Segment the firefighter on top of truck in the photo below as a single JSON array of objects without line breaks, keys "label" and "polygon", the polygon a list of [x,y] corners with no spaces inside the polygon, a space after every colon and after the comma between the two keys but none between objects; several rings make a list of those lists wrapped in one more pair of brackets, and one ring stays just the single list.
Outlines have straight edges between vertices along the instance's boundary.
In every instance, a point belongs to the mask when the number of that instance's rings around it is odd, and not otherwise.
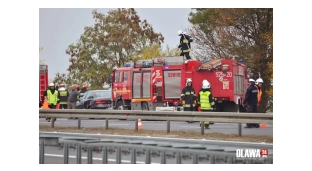
[{"label": "firefighter on top of truck", "polygon": [[[257,112],[258,96],[258,89],[255,85],[255,80],[253,79],[249,79],[250,86],[248,88],[246,92],[245,98],[243,102],[243,105],[246,106],[246,111],[249,113],[255,113]],[[251,123],[247,123],[245,128],[259,128],[260,126],[259,124]]]},{"label": "firefighter on top of truck", "polygon": [[60,107],[60,109],[67,109],[68,107],[68,98],[69,94],[68,90],[65,89],[65,84],[60,84],[60,87],[58,91],[59,91],[58,96]]},{"label": "firefighter on top of truck", "polygon": [[[196,101],[196,94],[194,88],[192,86],[192,81],[189,77],[186,82],[186,86],[182,89],[181,98],[184,112],[185,111],[193,111],[195,109]],[[187,122],[189,122],[188,120]]]},{"label": "firefighter on top of truck", "polygon": [[178,48],[182,49],[181,50],[181,52],[180,56],[185,56],[187,60],[184,62],[187,63],[187,61],[191,59],[190,54],[189,55],[191,46],[190,44],[193,40],[193,38],[187,35],[186,34],[186,33],[180,30],[178,32],[179,37],[180,35],[180,40]]},{"label": "firefighter on top of truck", "polygon": [[[206,80],[204,80],[202,84],[202,88],[200,90],[198,94],[198,103],[202,112],[206,112],[211,111],[214,107],[215,104],[212,97],[212,93],[210,91],[210,83]],[[206,129],[209,129],[209,123],[210,122],[206,121],[204,123]]]},{"label": "firefighter on top of truck", "polygon": [[[46,99],[48,103],[48,107],[51,109],[56,109],[56,106],[59,102],[58,96],[58,92],[55,88],[54,82],[49,85],[49,89],[44,93],[45,101]],[[51,117],[46,117],[46,119],[49,123],[51,119]]]}]

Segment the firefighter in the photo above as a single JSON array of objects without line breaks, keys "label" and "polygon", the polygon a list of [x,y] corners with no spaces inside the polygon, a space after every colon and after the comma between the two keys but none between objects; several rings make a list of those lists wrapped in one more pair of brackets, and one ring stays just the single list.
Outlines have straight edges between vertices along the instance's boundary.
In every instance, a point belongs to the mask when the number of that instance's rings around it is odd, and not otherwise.
[{"label": "firefighter", "polygon": [[61,84],[59,89],[57,90],[59,91],[58,96],[60,107],[60,109],[67,109],[68,107],[68,98],[69,94],[68,90],[65,89],[65,84]]},{"label": "firefighter", "polygon": [[180,30],[178,32],[179,37],[180,35],[180,40],[178,48],[182,49],[181,50],[181,52],[180,56],[185,56],[186,58],[185,64],[186,63],[191,59],[189,52],[190,54],[190,50],[191,46],[190,44],[193,40],[193,38],[187,35],[186,34],[186,33]]},{"label": "firefighter", "polygon": [[[44,96],[48,103],[48,107],[51,109],[56,109],[56,105],[57,105],[59,101],[58,98],[58,92],[55,88],[54,82],[53,84],[52,82],[49,86],[49,88],[44,94]],[[46,119],[49,123],[51,119],[51,117],[46,117]]]},{"label": "firefighter", "polygon": [[[185,111],[194,111],[196,103],[196,94],[194,88],[192,86],[192,81],[191,79],[187,79],[186,85],[187,86],[182,89],[181,98],[184,112]],[[191,121],[186,121],[189,123],[194,123]]]},{"label": "firefighter", "polygon": [[[246,106],[246,111],[249,113],[255,113],[257,112],[258,96],[258,89],[255,85],[255,80],[253,79],[249,79],[250,86],[248,88],[246,92],[245,98],[243,102],[243,105]],[[260,126],[259,124],[249,123],[247,123],[245,128],[259,128]]]},{"label": "firefighter", "polygon": [[[211,110],[215,108],[215,105],[212,94],[210,90],[210,84],[207,80],[203,80],[202,87],[199,92],[198,95],[198,103],[200,107],[200,111],[205,112],[211,111]],[[209,129],[209,124],[211,124],[207,121],[204,122],[205,128],[205,129]],[[201,127],[201,124],[200,125]]]},{"label": "firefighter", "polygon": [[82,88],[79,92],[79,98],[84,96],[84,93],[88,91],[88,89],[87,91],[88,87],[85,83]]},{"label": "firefighter", "polygon": [[261,86],[262,88],[263,81],[260,77],[259,79],[257,79],[255,83],[257,88],[258,88],[258,105],[256,106],[260,106],[260,104],[262,93]]}]

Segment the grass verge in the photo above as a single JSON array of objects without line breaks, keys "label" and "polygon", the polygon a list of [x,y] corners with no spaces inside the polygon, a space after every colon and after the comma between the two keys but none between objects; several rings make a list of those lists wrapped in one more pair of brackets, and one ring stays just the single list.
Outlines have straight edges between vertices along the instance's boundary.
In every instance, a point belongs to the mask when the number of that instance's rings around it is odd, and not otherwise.
[{"label": "grass verge", "polygon": [[273,136],[261,135],[243,135],[239,137],[235,134],[212,133],[207,133],[207,129],[204,135],[200,135],[200,132],[192,131],[171,131],[168,135],[165,130],[138,130],[138,131],[121,128],[108,128],[110,129],[106,130],[103,128],[82,128],[79,130],[75,127],[62,127],[58,126],[54,128],[51,128],[51,126],[39,125],[39,131],[53,132],[54,131],[60,132],[83,133],[98,134],[96,133],[105,134],[125,135],[142,136],[164,137],[173,138],[177,138],[198,139],[221,140],[229,141],[233,141],[256,142],[260,142],[273,143]]}]

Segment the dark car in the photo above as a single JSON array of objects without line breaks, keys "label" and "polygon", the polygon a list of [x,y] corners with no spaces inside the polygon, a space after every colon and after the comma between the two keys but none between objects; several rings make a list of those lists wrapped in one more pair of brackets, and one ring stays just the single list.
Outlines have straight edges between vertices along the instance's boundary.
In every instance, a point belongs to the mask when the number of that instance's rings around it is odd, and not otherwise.
[{"label": "dark car", "polygon": [[85,92],[83,97],[80,98],[76,105],[76,109],[110,109],[111,107],[111,91],[109,90],[90,90],[86,92]]}]

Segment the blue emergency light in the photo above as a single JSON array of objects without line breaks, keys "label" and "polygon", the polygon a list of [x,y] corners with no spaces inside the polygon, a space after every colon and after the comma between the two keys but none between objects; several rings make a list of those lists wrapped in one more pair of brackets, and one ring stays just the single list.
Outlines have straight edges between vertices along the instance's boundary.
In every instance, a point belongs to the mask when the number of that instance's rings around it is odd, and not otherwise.
[{"label": "blue emergency light", "polygon": [[151,66],[148,62],[144,62],[143,65],[143,67],[151,67]]},{"label": "blue emergency light", "polygon": [[167,66],[164,67],[165,71],[166,70],[170,68]]},{"label": "blue emergency light", "polygon": [[127,63],[123,65],[126,67],[130,67],[131,66],[130,63]]},{"label": "blue emergency light", "polygon": [[239,63],[242,64],[243,62],[242,58],[241,60],[240,58]]}]

